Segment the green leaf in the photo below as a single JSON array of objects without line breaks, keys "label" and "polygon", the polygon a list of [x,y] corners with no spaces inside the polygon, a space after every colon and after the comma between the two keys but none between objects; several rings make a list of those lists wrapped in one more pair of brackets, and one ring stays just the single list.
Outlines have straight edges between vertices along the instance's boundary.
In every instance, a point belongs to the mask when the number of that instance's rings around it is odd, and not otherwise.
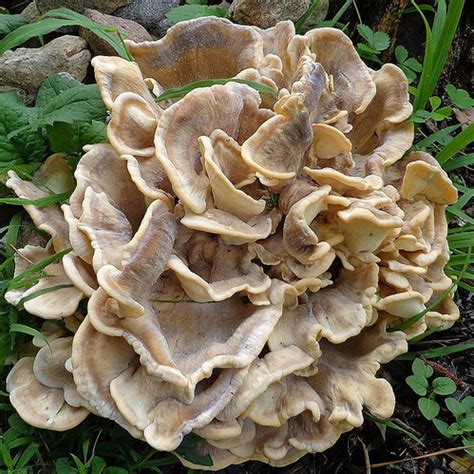
[{"label": "green leaf", "polygon": [[22,298],[18,302],[15,306],[21,309],[23,306],[25,302],[29,301],[45,294],[46,294],[59,290],[72,287],[74,285],[68,284],[60,284],[54,286],[35,291]]},{"label": "green leaf", "polygon": [[435,426],[442,435],[448,438],[451,438],[452,436],[450,432],[448,430],[449,427],[447,423],[442,420],[436,418],[431,421],[433,422]]},{"label": "green leaf", "polygon": [[440,406],[436,401],[426,398],[420,398],[418,401],[418,406],[422,415],[428,420],[433,420],[439,414],[440,410]]},{"label": "green leaf", "polygon": [[436,158],[440,164],[444,164],[446,162],[454,156],[464,148],[469,145],[474,141],[474,123],[472,123],[463,130],[450,141],[442,150],[436,157]]},{"label": "green leaf", "polygon": [[0,35],[5,35],[16,29],[21,26],[26,25],[27,21],[22,15],[0,14]]},{"label": "green leaf", "polygon": [[215,6],[200,5],[192,4],[185,5],[173,8],[168,11],[165,16],[173,23],[175,24],[179,22],[201,17],[212,16],[228,18],[228,12],[223,8]]},{"label": "green leaf", "polygon": [[43,36],[65,26],[80,26],[89,30],[98,36],[112,46],[122,58],[128,59],[132,59],[117,29],[94,22],[85,16],[66,8],[58,8],[47,12],[36,22],[29,24],[23,25],[11,32],[0,41],[0,55],[6,51],[20,45],[29,39],[38,36]]},{"label": "green leaf", "polygon": [[446,377],[437,377],[432,381],[432,386],[434,393],[441,395],[450,395],[456,391],[456,386],[454,382],[450,378]]},{"label": "green leaf", "polygon": [[468,413],[474,413],[474,397],[470,396],[468,396],[461,400],[461,402],[467,414]]},{"label": "green leaf", "polygon": [[274,94],[274,90],[269,87],[254,81],[231,78],[224,79],[211,79],[193,82],[181,87],[171,88],[166,91],[155,99],[156,102],[160,102],[165,100],[182,97],[196,88],[209,87],[216,85],[224,85],[230,82],[235,82],[247,85],[262,93]]},{"label": "green leaf", "polygon": [[469,153],[471,154],[463,155],[459,156],[451,159],[447,162],[442,165],[443,169],[446,171],[450,171],[464,167],[470,166],[474,164],[474,153]]},{"label": "green leaf", "polygon": [[421,72],[422,70],[422,65],[419,61],[414,58],[408,58],[404,63],[405,66],[416,72]]},{"label": "green leaf", "polygon": [[474,99],[470,97],[469,92],[460,88],[456,88],[453,84],[448,84],[445,89],[454,105],[461,109],[465,109],[469,108],[474,107]]},{"label": "green leaf", "polygon": [[408,57],[408,50],[403,46],[400,45],[396,47],[394,52],[397,62],[404,64]]},{"label": "green leaf", "polygon": [[14,323],[10,325],[9,332],[12,333],[14,332],[19,333],[25,334],[34,337],[36,337],[44,342],[49,345],[49,343],[46,337],[39,331],[34,328],[27,326],[23,324]]},{"label": "green leaf", "polygon": [[428,381],[425,377],[421,377],[416,375],[412,375],[405,378],[406,382],[412,389],[415,393],[421,396],[423,396],[427,394]]},{"label": "green leaf", "polygon": [[384,32],[382,32],[378,31],[380,32],[375,32],[373,40],[373,46],[376,50],[381,51],[386,50],[390,45],[390,37]]},{"label": "green leaf", "polygon": [[433,373],[433,368],[430,366],[424,363],[421,359],[418,358],[413,361],[412,366],[412,372],[417,376],[422,377],[428,379]]},{"label": "green leaf", "polygon": [[176,450],[178,454],[188,461],[198,465],[205,466],[212,466],[213,462],[211,456],[207,455],[203,456],[198,454],[196,450],[197,444],[200,438],[196,434],[191,433],[191,434],[186,435],[180,445]]},{"label": "green leaf", "polygon": [[452,423],[447,429],[447,433],[448,433],[452,436],[459,435],[463,434],[463,430],[461,426],[457,423]]},{"label": "green leaf", "polygon": [[362,24],[358,24],[357,26],[357,30],[361,37],[366,40],[366,42],[370,45],[374,44],[373,43],[374,32],[373,31],[368,25]]},{"label": "green leaf", "polygon": [[464,432],[470,432],[474,431],[474,417],[469,417],[462,419],[459,424],[463,431]]},{"label": "green leaf", "polygon": [[[473,446],[474,444],[474,438],[463,438],[462,441],[465,446]],[[474,448],[467,448],[469,449],[465,449],[465,451],[468,455],[473,456],[474,456]]]},{"label": "green leaf", "polygon": [[93,120],[91,123],[77,122],[71,124],[58,122],[53,126],[46,127],[47,134],[52,151],[56,153],[80,153],[85,145],[99,143],[106,141],[107,137],[107,124],[103,122]]},{"label": "green leaf", "polygon": [[101,474],[104,470],[106,466],[106,463],[103,458],[96,456],[94,456],[91,461],[91,468],[92,474]]},{"label": "green leaf", "polygon": [[42,132],[30,129],[30,111],[23,103],[17,92],[0,93],[0,161],[10,165],[17,163],[28,163],[34,161],[40,161],[46,156],[46,142]]},{"label": "green leaf", "polygon": [[66,192],[68,193],[52,194],[52,195],[32,200],[24,198],[0,198],[0,204],[19,205],[21,206],[32,205],[36,207],[46,207],[51,205],[65,202],[70,196],[72,192]]},{"label": "green leaf", "polygon": [[104,105],[98,87],[94,84],[89,85],[83,85],[64,90],[39,109],[38,115],[32,125],[37,128],[44,126],[50,126],[58,122],[73,124],[79,122],[105,121],[106,115],[106,110]]},{"label": "green leaf", "polygon": [[454,398],[450,397],[445,399],[445,404],[448,409],[456,418],[466,412],[466,410],[462,403]]},{"label": "green leaf", "polygon": [[434,96],[429,98],[429,102],[431,106],[432,111],[435,111],[441,104],[441,100],[438,96]]},{"label": "green leaf", "polygon": [[56,474],[75,474],[78,472],[76,468],[70,466],[69,461],[68,459],[64,458],[59,458],[55,463],[55,470]]},{"label": "green leaf", "polygon": [[73,79],[63,76],[59,74],[52,74],[45,79],[39,88],[36,100],[36,107],[45,107],[49,102],[51,100],[58,96],[62,92],[68,89],[83,85],[81,83]]},{"label": "green leaf", "polygon": [[25,468],[34,455],[37,454],[38,450],[38,444],[31,442],[25,449],[22,453],[18,460],[15,464],[15,470]]}]

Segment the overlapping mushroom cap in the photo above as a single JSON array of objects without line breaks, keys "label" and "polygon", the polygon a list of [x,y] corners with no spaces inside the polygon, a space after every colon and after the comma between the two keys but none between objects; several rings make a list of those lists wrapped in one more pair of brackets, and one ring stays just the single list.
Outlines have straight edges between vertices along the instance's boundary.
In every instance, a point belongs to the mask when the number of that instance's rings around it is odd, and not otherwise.
[{"label": "overlapping mushroom cap", "polygon": [[[448,257],[444,206],[456,200],[456,190],[434,159],[418,152],[404,157],[413,140],[406,80],[399,68],[389,64],[374,72],[361,61],[348,38],[339,30],[324,27],[300,37],[288,21],[264,31],[213,17],[178,23],[161,41],[128,45],[136,63],[112,57],[96,57],[93,61],[97,82],[109,112],[108,143],[86,147],[72,179],[59,156],[47,161],[34,183],[24,181],[11,171],[7,185],[21,198],[34,199],[74,186],[68,205],[26,208],[36,225],[52,237],[46,248],[28,245],[16,255],[17,275],[36,262],[59,251],[73,250],[47,267],[32,285],[7,292],[10,303],[24,302],[27,311],[49,320],[42,331],[51,342],[31,358],[19,359],[7,380],[12,402],[24,420],[44,428],[63,430],[78,424],[91,412],[112,420],[159,450],[177,450],[184,436],[192,432],[199,435],[198,454],[211,457],[213,470],[254,458],[281,467],[309,452],[321,452],[335,443],[340,434],[363,423],[363,406],[376,417],[390,417],[396,402],[389,382],[377,377],[378,368],[406,350],[406,339],[429,327],[449,327],[458,316],[457,308],[448,298],[405,333],[389,329],[433,303],[452,283],[442,271]],[[202,79],[248,79],[270,86],[274,95],[262,94],[245,84],[234,82],[195,89],[180,99],[157,103],[154,98],[165,90]],[[80,300],[88,299],[86,315],[77,311]],[[54,328],[54,320],[65,318],[65,329]]]}]

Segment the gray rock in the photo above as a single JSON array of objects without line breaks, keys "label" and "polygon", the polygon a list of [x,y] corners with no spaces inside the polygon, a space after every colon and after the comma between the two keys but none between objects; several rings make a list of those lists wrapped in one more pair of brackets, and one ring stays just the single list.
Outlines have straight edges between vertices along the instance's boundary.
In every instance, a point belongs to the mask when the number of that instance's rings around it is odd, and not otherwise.
[{"label": "gray rock", "polygon": [[242,24],[253,25],[263,28],[267,28],[273,26],[279,21],[288,20],[295,21],[302,16],[311,4],[311,0],[234,0],[229,10],[233,19],[237,22]]},{"label": "gray rock", "polygon": [[172,8],[179,6],[180,2],[179,0],[133,0],[130,4],[115,11],[113,15],[123,18],[135,21],[143,26],[152,34],[159,37],[164,36],[167,30],[173,24],[164,15]]},{"label": "gray rock", "polygon": [[41,84],[50,74],[62,72],[68,73],[75,79],[81,81],[85,78],[91,55],[87,47],[87,42],[82,38],[74,36],[63,36],[53,40],[41,48],[19,48],[13,51],[6,51],[0,58],[0,84],[19,88],[32,93],[37,90]]},{"label": "gray rock", "polygon": [[325,20],[328,12],[329,6],[329,0],[320,0],[317,6],[309,18],[306,23],[307,27],[315,26]]},{"label": "gray rock", "polygon": [[[144,27],[134,21],[116,17],[111,15],[103,14],[98,11],[88,9],[83,13],[95,22],[117,28],[122,33],[125,38],[138,42],[149,41],[153,39]],[[88,43],[90,48],[95,55],[117,55],[116,51],[105,41],[94,34],[89,30],[81,28],[80,31],[80,36],[84,38]]]},{"label": "gray rock", "polygon": [[39,18],[40,14],[35,1],[29,3],[25,9],[21,12],[21,15],[30,23],[37,20]]},{"label": "gray rock", "polygon": [[118,8],[123,6],[129,4],[131,0],[35,0],[39,11],[43,13],[50,10],[61,7],[66,7],[81,13],[88,9],[93,9],[98,10],[104,13],[112,13]]}]

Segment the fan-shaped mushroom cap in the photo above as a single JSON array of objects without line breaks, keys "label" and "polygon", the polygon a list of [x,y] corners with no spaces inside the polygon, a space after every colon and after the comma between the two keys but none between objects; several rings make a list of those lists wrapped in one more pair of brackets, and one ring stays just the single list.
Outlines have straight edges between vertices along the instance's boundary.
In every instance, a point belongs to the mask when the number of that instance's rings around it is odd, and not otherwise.
[{"label": "fan-shaped mushroom cap", "polygon": [[143,78],[139,65],[133,62],[117,57],[109,56],[97,56],[92,59],[91,63],[93,67],[97,84],[101,93],[102,98],[108,110],[111,111],[116,100],[122,93],[127,92],[140,96],[148,106],[158,112],[158,107],[154,101],[152,96]]},{"label": "fan-shaped mushroom cap", "polygon": [[186,207],[197,214],[203,213],[206,208],[206,197],[209,186],[209,181],[200,168],[200,152],[198,138],[203,135],[208,136],[217,128],[221,129],[240,144],[246,140],[259,126],[263,122],[274,114],[270,110],[259,109],[260,97],[256,91],[247,86],[236,83],[229,83],[224,86],[216,85],[209,88],[196,89],[165,111],[159,122],[155,138],[156,154],[167,174],[175,193]]},{"label": "fan-shaped mushroom cap", "polygon": [[339,344],[356,335],[365,327],[372,324],[377,317],[377,314],[373,307],[378,284],[378,266],[372,263],[358,266],[354,271],[343,270],[332,285],[322,289],[309,297],[309,301],[312,305],[312,311],[317,322],[321,327],[321,336],[335,344]]},{"label": "fan-shaped mushroom cap", "polygon": [[342,154],[346,154],[351,153],[352,145],[349,139],[341,132],[336,128],[332,126],[324,124],[315,124],[312,126],[313,132],[312,152],[317,159],[326,160],[334,158]]},{"label": "fan-shaped mushroom cap", "polygon": [[[83,297],[83,293],[73,285],[71,281],[67,276],[61,263],[57,262],[49,265],[44,269],[45,275],[39,278],[37,283],[33,283],[28,286],[7,291],[5,295],[5,300],[14,305],[22,304],[25,310],[34,315],[47,319],[57,319],[72,315],[76,310],[80,301]],[[19,250],[15,258],[15,269],[14,278],[28,269],[32,265],[51,256],[50,246],[46,249],[36,246],[28,245],[24,248]]]},{"label": "fan-shaped mushroom cap", "polygon": [[127,46],[144,75],[154,79],[166,89],[183,86],[189,83],[207,79],[230,78],[235,76],[241,71],[247,68],[255,68],[263,55],[263,42],[261,36],[250,27],[236,25],[225,19],[210,17],[204,17],[178,23],[168,30],[166,36],[159,41],[136,43],[127,40]]},{"label": "fan-shaped mushroom cap", "polygon": [[383,183],[382,179],[380,177],[373,175],[366,176],[365,178],[354,177],[348,176],[340,172],[330,168],[316,169],[305,167],[304,172],[319,184],[323,186],[327,184],[331,186],[332,190],[342,195],[357,196],[361,194],[367,194],[382,187]]},{"label": "fan-shaped mushroom cap", "polygon": [[[386,64],[378,71],[373,72],[372,76],[376,89],[376,93],[373,99],[363,113],[354,117],[351,122],[354,129],[349,133],[348,137],[352,142],[355,154],[367,155],[374,151],[384,159],[385,165],[391,165],[401,158],[405,152],[410,147],[413,140],[413,133],[411,124],[398,126],[410,116],[412,109],[408,96],[408,84],[405,76],[399,68],[391,64]],[[381,149],[374,150],[386,139],[390,142],[390,134],[392,130],[396,130],[394,137],[401,141],[399,145],[392,143],[386,145],[390,147],[391,155],[387,151],[383,154]]]},{"label": "fan-shaped mushroom cap", "polygon": [[[201,380],[209,376],[213,369],[221,367],[243,368],[250,363],[260,351],[280,316],[284,299],[284,293],[289,289],[284,285],[275,284],[269,297],[271,304],[266,306],[255,306],[235,296],[224,301],[214,303],[176,302],[162,301],[158,298],[150,301],[144,316],[137,318],[119,318],[109,311],[110,305],[104,292],[100,290],[95,293],[90,301],[89,315],[94,326],[103,333],[124,337],[140,356],[140,361],[150,374],[181,387],[186,390],[186,397],[192,401],[195,386]],[[204,340],[213,340],[211,344],[202,345]]]},{"label": "fan-shaped mushroom cap", "polygon": [[424,300],[423,296],[419,293],[414,291],[409,291],[384,297],[381,300],[377,301],[375,305],[377,309],[383,310],[393,315],[403,318],[411,318],[425,309]]},{"label": "fan-shaped mushroom cap", "polygon": [[126,162],[120,159],[110,145],[100,144],[85,147],[86,152],[81,159],[74,174],[77,181],[76,187],[69,200],[69,205],[73,216],[79,219],[83,212],[83,205],[86,189],[90,187],[96,193],[105,193],[111,204],[124,213],[131,225],[133,230],[137,229],[145,211],[146,205],[144,196],[140,193],[128,174]]},{"label": "fan-shaped mushroom cap", "polygon": [[290,421],[289,431],[290,435],[289,444],[298,449],[318,452],[325,449],[334,443],[341,433],[355,426],[360,426],[363,421],[362,410],[364,406],[376,417],[385,418],[391,416],[395,405],[395,399],[391,386],[386,380],[374,377],[381,364],[408,350],[405,335],[401,332],[388,333],[386,329],[387,319],[380,318],[375,325],[365,329],[361,334],[348,340],[344,343],[335,345],[321,340],[322,355],[318,364],[319,372],[308,380],[311,386],[321,398],[323,405],[321,409],[322,416],[319,422],[315,422],[310,414],[305,414]]},{"label": "fan-shaped mushroom cap", "polygon": [[191,240],[191,247],[188,256],[182,255],[171,255],[166,266],[174,272],[180,281],[183,288],[191,299],[199,302],[220,301],[228,298],[239,291],[245,291],[251,294],[257,294],[265,292],[271,286],[271,280],[258,265],[251,262],[254,256],[245,246],[228,246],[209,239],[204,239],[200,241]]},{"label": "fan-shaped mushroom cap", "polygon": [[[37,380],[33,371],[34,358],[30,357],[26,357],[19,360],[10,372],[7,378],[7,390],[10,394],[10,401],[23,420],[29,424],[38,428],[49,429],[53,429],[57,431],[64,431],[72,428],[78,425],[86,418],[89,413],[85,408],[71,406],[65,401],[64,392],[61,388],[52,388],[44,385]],[[49,347],[45,349],[49,352]]]},{"label": "fan-shaped mushroom cap", "polygon": [[101,267],[97,274],[99,284],[114,301],[113,305],[119,318],[137,318],[145,314],[151,289],[163,271],[171,253],[177,230],[175,220],[172,214],[168,212],[167,205],[158,199],[149,206],[139,228],[133,238],[122,248],[120,265],[115,266],[109,263]]},{"label": "fan-shaped mushroom cap", "polygon": [[283,243],[288,253],[300,262],[304,264],[310,264],[324,256],[330,251],[331,247],[328,243],[319,241],[315,232],[311,229],[310,225],[321,210],[326,210],[326,206],[325,199],[331,190],[330,186],[323,186],[297,202],[291,207],[285,220],[283,231]]},{"label": "fan-shaped mushroom cap", "polygon": [[278,114],[263,123],[253,135],[243,143],[241,153],[246,164],[264,177],[282,180],[293,178],[299,171],[303,165],[305,154],[312,140],[312,131],[308,119],[308,112],[305,106],[302,93],[283,96],[273,107]]},{"label": "fan-shaped mushroom cap", "polygon": [[61,337],[52,341],[47,345],[43,346],[36,355],[33,365],[33,371],[37,381],[47,387],[63,389],[65,402],[72,407],[77,407],[84,406],[84,402],[78,393],[74,383],[72,374],[66,370],[66,362],[71,357],[73,337]]},{"label": "fan-shaped mushroom cap", "polygon": [[370,71],[358,55],[350,39],[341,31],[335,28],[319,28],[310,31],[305,35],[309,40],[309,48],[316,56],[317,61],[322,65],[327,73],[333,77],[334,89],[337,107],[342,110],[359,114],[365,110],[374,97],[376,90]]},{"label": "fan-shaped mushroom cap", "polygon": [[233,215],[218,209],[209,209],[200,214],[194,214],[190,209],[185,209],[185,215],[179,222],[190,229],[220,235],[225,243],[238,245],[263,239],[269,236],[272,230],[272,221],[270,216],[263,214],[256,216],[245,222]]},{"label": "fan-shaped mushroom cap", "polygon": [[107,129],[107,136],[110,143],[119,155],[127,154],[139,157],[149,157],[155,154],[154,137],[158,121],[158,116],[142,97],[137,94],[129,92],[124,92],[117,97],[112,107],[112,118]]},{"label": "fan-shaped mushroom cap", "polygon": [[[199,138],[204,168],[209,179],[212,194],[215,206],[219,209],[230,213],[240,218],[244,221],[262,213],[265,208],[265,203],[264,199],[256,200],[238,188],[225,173],[224,170],[228,172],[233,177],[240,173],[244,179],[239,181],[237,184],[245,183],[251,180],[252,175],[255,180],[255,176],[249,169],[246,177],[245,172],[246,165],[242,160],[240,154],[240,146],[230,137],[220,130],[216,130],[212,133],[210,138],[204,136]],[[224,160],[224,169],[221,164]]]},{"label": "fan-shaped mushroom cap", "polygon": [[[68,227],[65,221],[59,205],[51,205],[43,207],[36,207],[33,205],[25,205],[24,208],[28,213],[37,228],[44,231],[52,237],[52,242],[55,250],[60,251],[69,248]],[[8,179],[5,185],[13,190],[18,197],[23,199],[34,200],[48,197],[50,193],[41,189],[32,182],[20,179],[14,171],[8,171]]]},{"label": "fan-shaped mushroom cap", "polygon": [[[93,412],[103,417],[111,419],[126,429],[135,437],[143,437],[139,431],[130,426],[119,411],[110,393],[110,383],[130,366],[137,357],[131,346],[126,343],[124,339],[117,337],[111,337],[96,331],[90,323],[89,318],[86,318],[79,328],[73,340],[71,362],[73,378],[78,392],[91,408]],[[103,357],[105,348],[109,356]]]},{"label": "fan-shaped mushroom cap", "polygon": [[[404,199],[411,199],[418,195],[424,196],[431,201],[441,204],[454,204],[457,200],[457,190],[452,184],[447,174],[438,164],[434,165],[420,160],[410,162],[406,167],[401,189],[401,194]],[[409,156],[414,159],[418,154],[413,153]]]}]

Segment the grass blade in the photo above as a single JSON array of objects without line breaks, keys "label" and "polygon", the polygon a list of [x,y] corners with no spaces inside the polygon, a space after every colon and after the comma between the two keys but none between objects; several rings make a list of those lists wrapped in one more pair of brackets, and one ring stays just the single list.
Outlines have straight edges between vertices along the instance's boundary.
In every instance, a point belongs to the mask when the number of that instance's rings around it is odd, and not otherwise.
[{"label": "grass blade", "polygon": [[155,99],[156,102],[160,102],[165,100],[183,97],[188,93],[197,88],[210,87],[214,85],[224,85],[230,82],[235,82],[247,85],[262,93],[268,93],[273,95],[275,91],[269,87],[254,81],[239,79],[230,78],[226,79],[212,79],[193,82],[181,87],[171,88],[166,91]]},{"label": "grass blade", "polygon": [[459,168],[474,165],[474,152],[469,154],[460,156],[451,159],[443,164],[442,166],[445,171],[452,171]]},{"label": "grass blade", "polygon": [[310,17],[319,4],[321,0],[313,0],[313,1],[308,8],[304,14],[296,21],[295,25],[295,29],[298,34],[302,33],[303,28]]},{"label": "grass blade", "polygon": [[410,352],[403,354],[399,355],[395,360],[412,360],[422,355],[428,359],[442,357],[460,352],[469,351],[474,349],[474,342],[469,342],[465,343],[461,343],[449,346],[432,349],[428,349],[420,351]]},{"label": "grass blade", "polygon": [[474,123],[472,123],[452,139],[441,151],[436,157],[439,163],[442,165],[463,149],[474,141]]},{"label": "grass blade", "polygon": [[71,196],[71,192],[56,194],[33,200],[22,198],[0,198],[0,204],[19,205],[21,206],[32,205],[36,207],[44,207],[56,204],[65,202]]}]

